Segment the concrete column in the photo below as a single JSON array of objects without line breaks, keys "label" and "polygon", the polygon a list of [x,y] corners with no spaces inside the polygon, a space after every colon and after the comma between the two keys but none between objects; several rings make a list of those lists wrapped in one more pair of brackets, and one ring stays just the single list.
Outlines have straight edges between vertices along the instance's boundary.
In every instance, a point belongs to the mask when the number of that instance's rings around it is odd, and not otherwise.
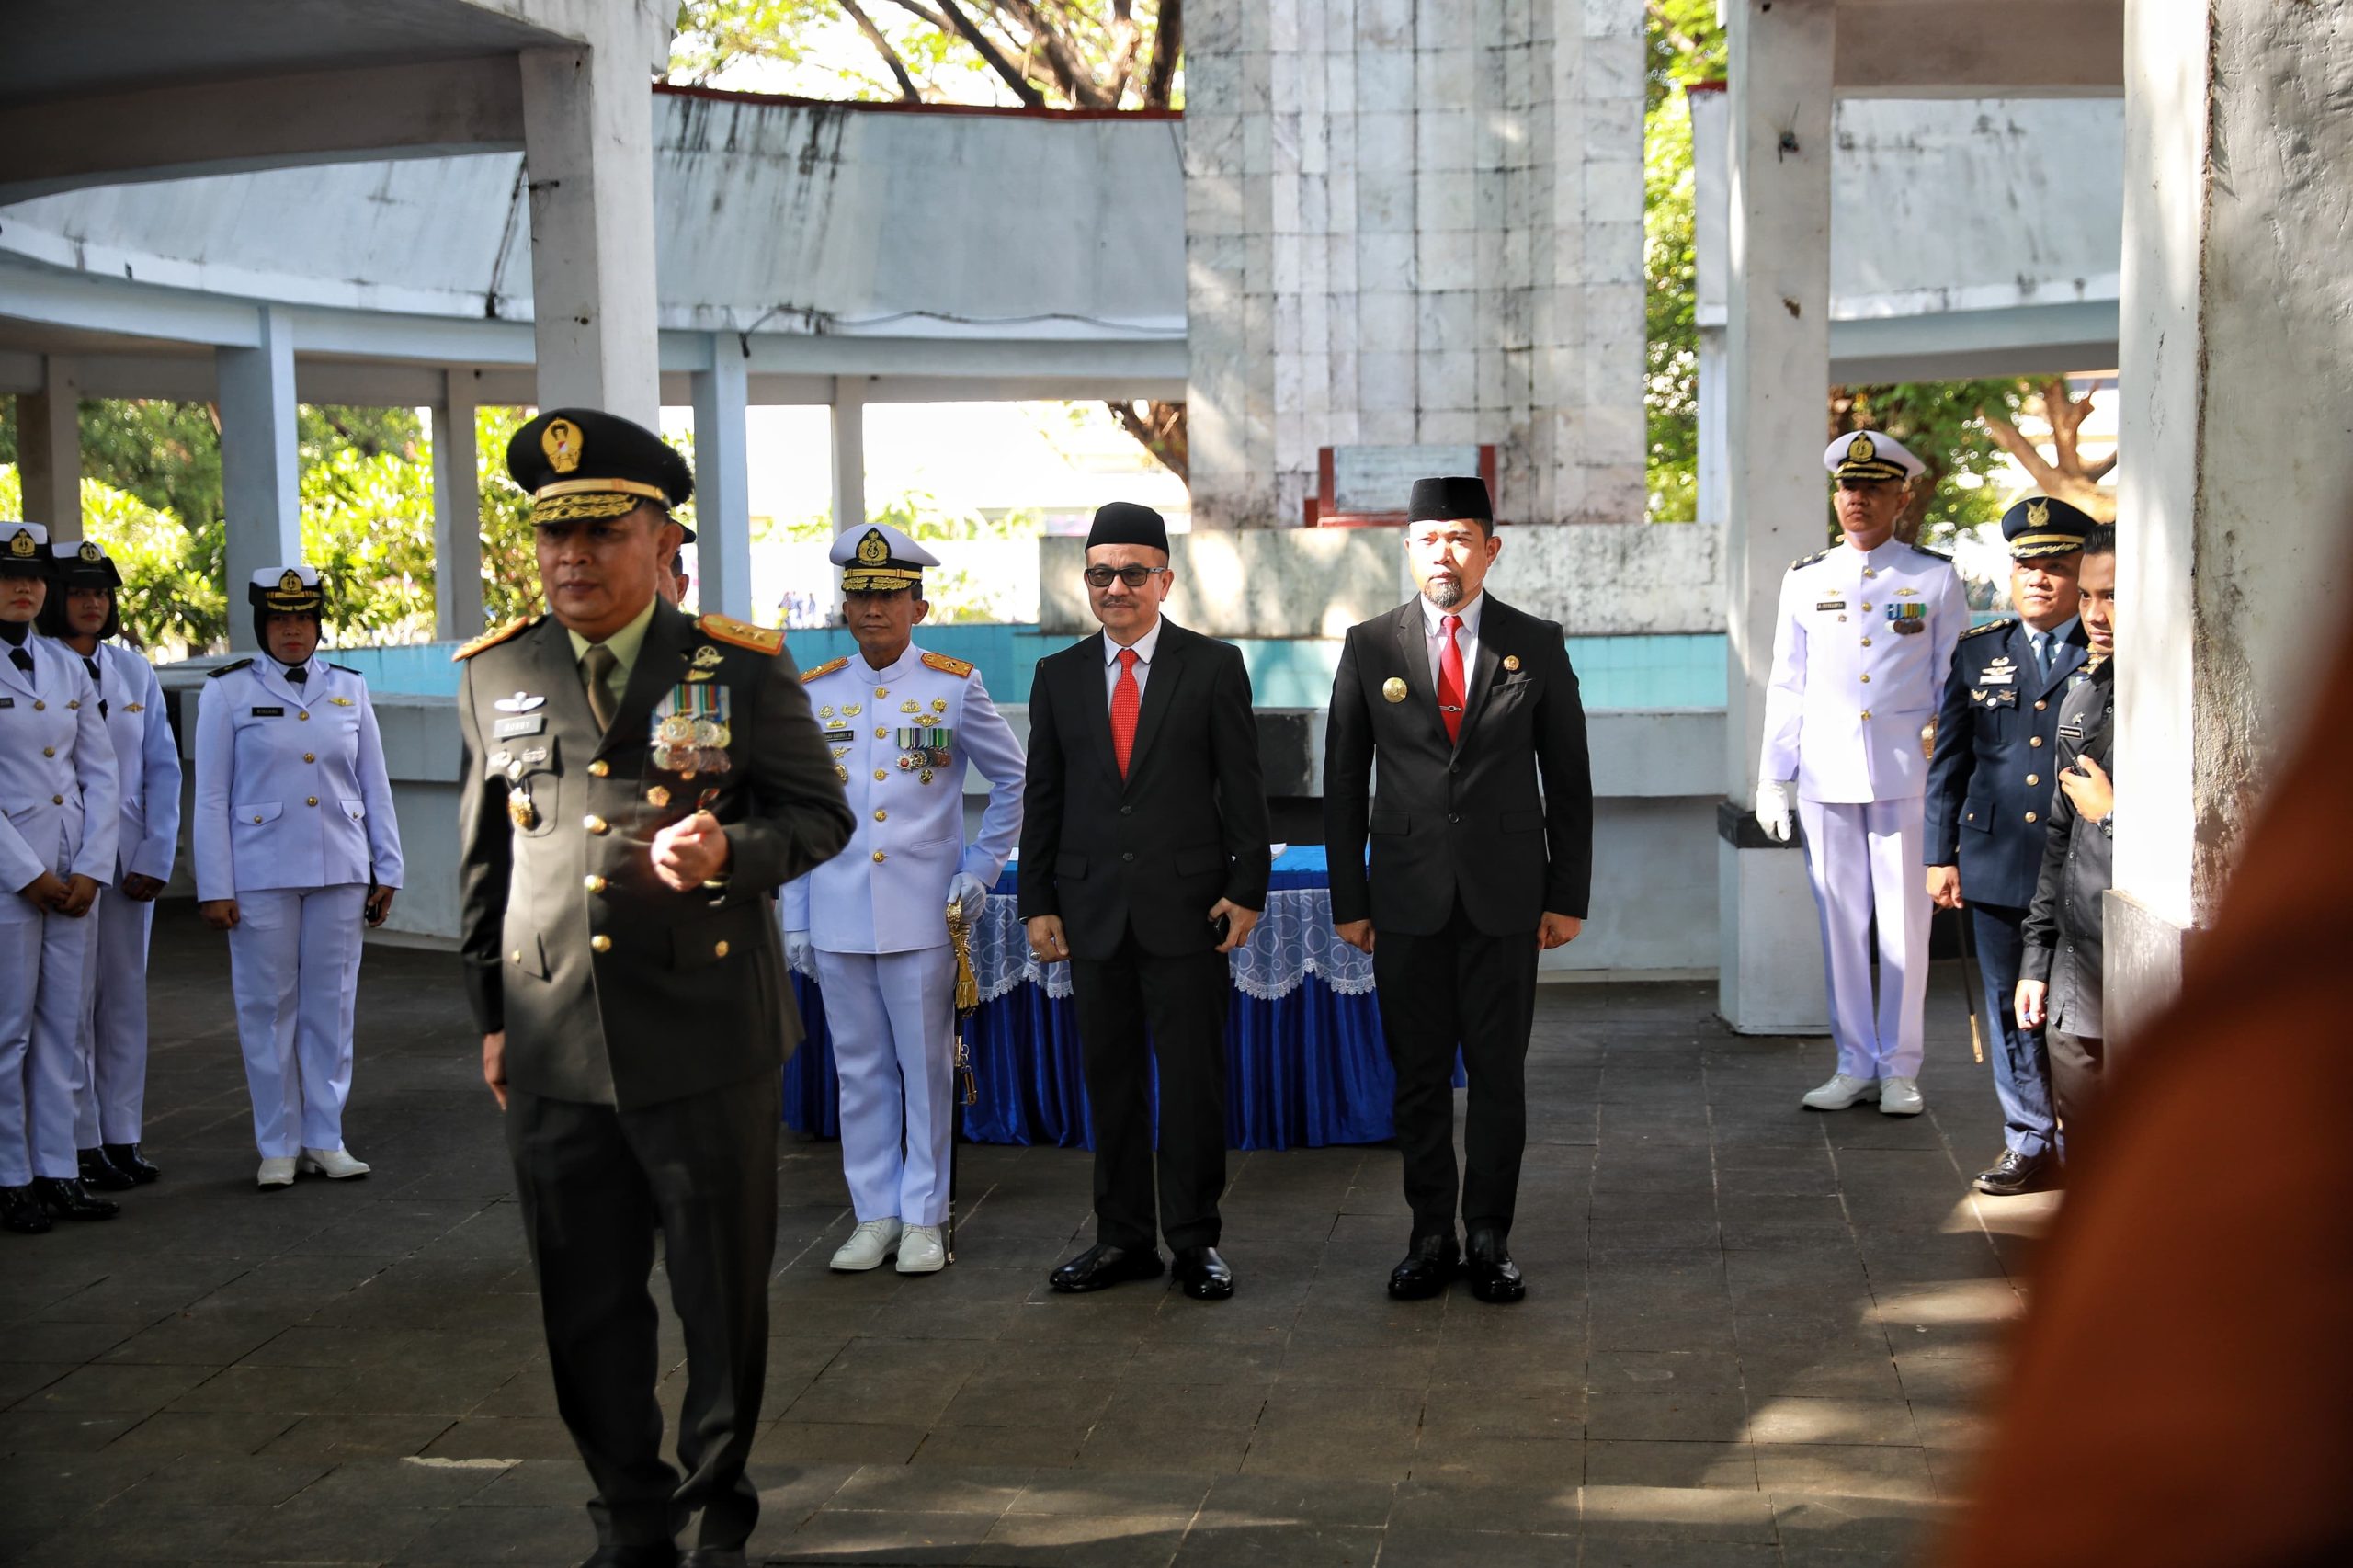
[{"label": "concrete column", "polygon": [[227,626],[233,649],[256,647],[250,617],[244,611],[246,585],[256,571],[301,560],[297,410],[292,328],[283,310],[266,306],[258,312],[260,330],[257,347],[216,349],[226,532]]},{"label": "concrete column", "polygon": [[712,335],[711,368],[692,373],[695,440],[698,600],[700,608],[750,621],[755,619],[752,598],[746,417],[748,400],[747,365],[740,337],[731,331]]},{"label": "concrete column", "polygon": [[485,618],[481,587],[481,510],[478,478],[475,372],[465,369],[446,371],[444,394],[432,410],[432,443],[435,515],[436,638],[446,641],[470,639],[483,631]]},{"label": "concrete column", "polygon": [[1730,0],[1731,226],[1724,417],[1728,475],[1725,551],[1728,598],[1727,810],[1720,815],[1720,1012],[1739,1031],[1822,1033],[1827,1023],[1819,937],[1799,847],[1770,846],[1751,817],[1779,586],[1791,560],[1822,548],[1828,504],[1819,457],[1826,434],[1835,0]]},{"label": "concrete column", "polygon": [[71,361],[52,355],[43,360],[43,386],[40,392],[18,394],[17,401],[17,449],[24,520],[41,524],[55,540],[79,540],[83,530],[80,494],[81,469],[78,422],[79,389]]},{"label": "concrete column", "polygon": [[832,524],[836,536],[851,527],[862,527],[866,520],[865,464],[863,443],[863,419],[866,388],[864,377],[836,377],[832,409]]},{"label": "concrete column", "polygon": [[2210,919],[2243,838],[2300,724],[2347,601],[2346,508],[2353,480],[2345,410],[2353,406],[2353,278],[2331,259],[2353,214],[2353,119],[2321,108],[2353,93],[2353,0],[2277,7],[2256,0],[2179,0],[2127,8],[2123,263],[2120,313],[2120,630],[2115,881],[2106,916],[2109,1040],[2129,1040],[2174,994],[2185,933]]},{"label": "concrete column", "polygon": [[666,50],[660,7],[641,5],[590,7],[585,12],[597,34],[588,47],[524,51],[519,56],[532,243],[533,286],[540,404],[596,406],[658,428],[660,409],[650,78]]}]

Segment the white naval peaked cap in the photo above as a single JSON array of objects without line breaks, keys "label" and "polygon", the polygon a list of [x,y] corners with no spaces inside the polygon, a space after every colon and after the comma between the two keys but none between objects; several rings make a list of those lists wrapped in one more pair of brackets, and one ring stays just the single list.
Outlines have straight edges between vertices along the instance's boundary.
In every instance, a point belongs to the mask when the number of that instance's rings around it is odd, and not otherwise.
[{"label": "white naval peaked cap", "polygon": [[44,526],[17,520],[0,520],[0,559],[45,565],[48,558],[49,535]]},{"label": "white naval peaked cap", "polygon": [[[268,590],[291,591],[297,588],[316,588],[320,582],[320,574],[315,567],[300,562],[260,569],[252,574],[251,583],[254,587]],[[297,580],[295,585],[286,584],[285,579],[290,573]]]},{"label": "white naval peaked cap", "polygon": [[267,611],[295,613],[318,611],[324,603],[320,572],[314,567],[298,562],[259,569],[252,574],[247,594],[249,604]]},{"label": "white naval peaked cap", "polygon": [[845,530],[835,540],[828,554],[831,562],[844,569],[842,586],[845,592],[889,592],[919,585],[923,568],[940,564],[937,557],[896,527],[887,524],[871,524]]},{"label": "white naval peaked cap", "polygon": [[1881,431],[1870,430],[1843,435],[1830,441],[1824,455],[1824,468],[1836,479],[1910,479],[1926,472],[1926,465],[1893,437]]}]

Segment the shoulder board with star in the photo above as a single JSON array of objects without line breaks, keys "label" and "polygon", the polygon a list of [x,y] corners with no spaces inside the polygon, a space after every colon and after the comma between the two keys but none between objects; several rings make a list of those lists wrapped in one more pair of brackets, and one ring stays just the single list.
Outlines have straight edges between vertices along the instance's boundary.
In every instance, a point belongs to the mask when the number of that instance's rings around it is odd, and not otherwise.
[{"label": "shoulder board with star", "polygon": [[256,661],[251,657],[244,657],[217,667],[209,673],[208,678],[216,678],[249,667]]},{"label": "shoulder board with star", "polygon": [[1961,631],[1960,640],[1965,640],[1985,634],[2004,631],[2018,624],[2017,617],[2005,617]]},{"label": "shoulder board with star", "polygon": [[849,658],[846,655],[801,671],[801,680],[806,684],[847,667]]},{"label": "shoulder board with star", "polygon": [[537,617],[511,621],[506,625],[487,631],[460,647],[452,654],[452,662],[464,661],[488,649],[513,638],[537,623]]},{"label": "shoulder board with star", "polygon": [[698,626],[702,634],[716,641],[773,656],[782,649],[785,636],[781,631],[762,628],[721,614],[707,614],[699,618]]},{"label": "shoulder board with star", "polygon": [[919,662],[927,667],[955,676],[960,678],[969,678],[975,666],[969,662],[934,652],[924,652]]},{"label": "shoulder board with star", "polygon": [[1952,563],[1952,558],[1949,554],[1931,550],[1914,542],[1910,547],[1915,552],[1949,564]]},{"label": "shoulder board with star", "polygon": [[1830,550],[1826,548],[1812,555],[1794,560],[1790,569],[1795,571],[1821,562],[1829,555]]}]

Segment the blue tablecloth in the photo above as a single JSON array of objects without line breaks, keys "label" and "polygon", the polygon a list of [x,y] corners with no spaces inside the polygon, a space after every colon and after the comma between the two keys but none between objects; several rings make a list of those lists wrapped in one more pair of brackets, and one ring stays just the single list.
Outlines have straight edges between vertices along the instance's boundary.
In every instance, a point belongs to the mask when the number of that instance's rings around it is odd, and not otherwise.
[{"label": "blue tablecloth", "polygon": [[[1251,946],[1254,963],[1237,960],[1237,973],[1256,976],[1232,998],[1226,1033],[1228,1144],[1245,1150],[1377,1142],[1391,1136],[1393,1080],[1365,963],[1328,946],[1328,875],[1321,847],[1289,847],[1275,862],[1267,915]],[[965,1028],[979,1098],[963,1111],[964,1134],[980,1142],[1092,1146],[1076,1027],[1066,984],[1040,985],[1031,963],[1029,978],[1009,980],[968,1019]],[[813,980],[796,973],[792,981],[808,1037],[783,1074],[783,1119],[797,1131],[830,1137],[838,1135],[838,1086],[820,991]],[[1019,937],[1011,912],[1017,869],[1009,866],[995,892],[978,938],[1000,949],[974,959],[983,973],[1017,974],[1027,955],[1005,950]],[[1267,983],[1270,955],[1287,948],[1292,961],[1271,964],[1282,978]]]}]

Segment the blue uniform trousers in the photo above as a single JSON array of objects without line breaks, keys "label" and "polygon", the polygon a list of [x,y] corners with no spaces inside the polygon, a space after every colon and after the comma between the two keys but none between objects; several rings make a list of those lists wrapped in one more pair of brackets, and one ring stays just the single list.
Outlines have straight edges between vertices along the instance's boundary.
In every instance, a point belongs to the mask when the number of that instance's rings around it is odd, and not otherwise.
[{"label": "blue uniform trousers", "polygon": [[2049,1062],[2042,1030],[2021,1028],[2012,1006],[2022,963],[2025,908],[1972,903],[1967,904],[1984,989],[1984,1022],[2004,1120],[2006,1147],[2023,1155],[2039,1156],[2052,1148],[2055,1128]]}]

